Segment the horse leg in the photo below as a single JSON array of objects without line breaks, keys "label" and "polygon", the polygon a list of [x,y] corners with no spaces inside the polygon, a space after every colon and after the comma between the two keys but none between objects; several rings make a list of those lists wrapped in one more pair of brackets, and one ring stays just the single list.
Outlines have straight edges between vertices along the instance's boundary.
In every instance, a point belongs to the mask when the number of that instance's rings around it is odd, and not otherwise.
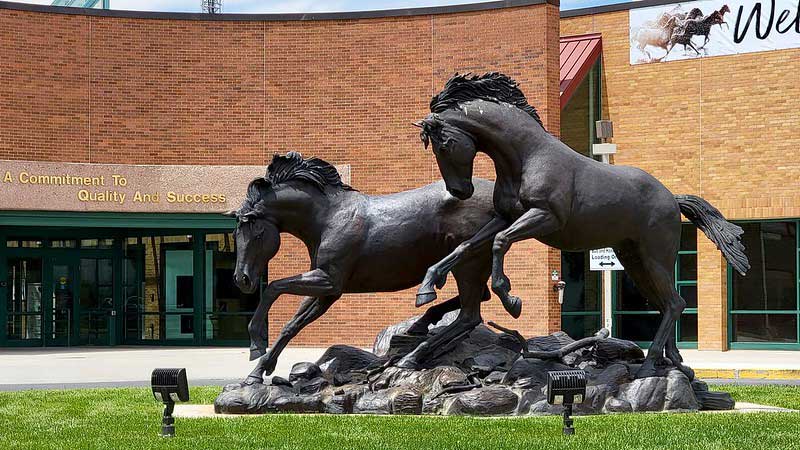
[{"label": "horse leg", "polygon": [[[459,296],[456,296],[444,302],[431,307],[405,332],[410,335],[427,335],[429,326],[440,321],[446,313],[459,309],[461,305]],[[484,287],[484,292],[481,301],[484,302],[490,299],[491,295],[488,288]]]},{"label": "horse leg", "polygon": [[[656,375],[655,363],[663,358],[665,348],[674,332],[676,322],[685,307],[686,303],[676,292],[674,286],[674,256],[671,261],[660,261],[651,254],[640,247],[633,249],[615,247],[615,252],[626,268],[626,272],[633,280],[638,290],[658,307],[662,314],[662,319],[644,362],[636,374],[636,378],[644,378]],[[676,362],[676,367],[682,370],[680,362]]]},{"label": "horse leg", "polygon": [[508,226],[508,222],[501,218],[495,217],[480,229],[472,238],[459,244],[454,251],[428,269],[417,294],[416,306],[419,307],[436,299],[437,295],[434,287],[441,289],[445,284],[447,275],[463,257],[493,238],[496,233]]},{"label": "horse leg", "polygon": [[665,353],[667,358],[682,372],[688,377],[690,381],[695,379],[695,373],[690,367],[683,365],[683,359],[679,352],[677,345],[675,327],[673,327],[667,342]]},{"label": "horse leg", "polygon": [[413,351],[405,356],[395,364],[399,368],[416,369],[423,362],[434,356],[436,352],[444,346],[464,338],[482,321],[480,313],[480,303],[490,296],[486,287],[486,281],[489,275],[489,269],[486,258],[476,257],[462,263],[453,271],[458,287],[461,310],[455,321],[417,346]]},{"label": "horse leg", "polygon": [[341,295],[341,290],[337,283],[322,269],[315,269],[305,273],[273,281],[267,287],[248,326],[248,331],[251,339],[250,354],[250,361],[264,355],[268,341],[266,322],[266,315],[270,307],[279,296],[284,293],[309,296],[320,296]]},{"label": "horse leg", "polygon": [[519,318],[521,311],[521,302],[519,298],[510,295],[511,284],[504,272],[504,257],[514,242],[548,235],[556,231],[559,226],[558,221],[554,215],[546,210],[535,208],[527,211],[508,228],[498,233],[495,237],[492,250],[493,254],[492,275],[492,290],[500,299],[505,308],[515,318]]},{"label": "horse leg", "polygon": [[283,350],[288,344],[301,330],[324,314],[340,296],[336,295],[335,296],[317,297],[305,297],[302,301],[297,311],[290,321],[285,325],[272,348],[263,356],[259,360],[255,368],[249,375],[244,384],[263,383],[263,374],[269,375],[273,372],[276,366],[278,358]]}]

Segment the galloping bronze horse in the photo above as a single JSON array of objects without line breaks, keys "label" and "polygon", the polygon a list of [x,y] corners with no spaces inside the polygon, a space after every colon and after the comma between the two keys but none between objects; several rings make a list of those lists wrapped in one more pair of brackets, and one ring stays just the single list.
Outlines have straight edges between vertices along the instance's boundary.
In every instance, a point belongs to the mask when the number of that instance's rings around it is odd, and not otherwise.
[{"label": "galloping bronze horse", "polygon": [[701,198],[689,195],[675,196],[654,177],[637,168],[602,164],[573,150],[546,131],[536,110],[529,104],[515,81],[500,73],[489,73],[482,76],[454,75],[430,102],[431,113],[416,125],[421,127],[421,138],[426,148],[430,142],[448,192],[461,199],[469,199],[475,190],[472,182],[473,162],[477,151],[485,152],[493,161],[497,176],[493,198],[495,209],[498,215],[471,239],[458,246],[452,254],[430,268],[418,292],[418,305],[436,298],[434,287],[441,285],[450,269],[474,248],[493,238],[492,289],[508,309],[517,310],[520,306],[519,299],[510,295],[511,285],[503,270],[503,257],[514,242],[533,238],[558,249],[576,251],[612,247],[640,291],[661,310],[662,320],[637,377],[654,376],[656,363],[665,356],[692,379],[693,371],[683,365],[675,340],[675,323],[687,304],[675,289],[673,272],[679,246],[682,213],[714,242],[734,269],[743,274],[750,268],[741,240],[742,228],[726,221],[717,209]]},{"label": "galloping bronze horse", "polygon": [[[441,181],[416,189],[389,195],[371,196],[358,192],[344,184],[333,165],[319,159],[303,159],[299,153],[291,152],[284,156],[275,156],[268,168],[267,175],[250,183],[246,199],[240,209],[230,214],[238,218],[235,236],[237,251],[235,282],[243,292],[254,292],[269,260],[274,257],[280,247],[280,232],[286,232],[302,240],[308,249],[311,261],[311,270],[302,274],[272,281],[267,286],[248,328],[251,339],[250,359],[261,358],[245,383],[262,382],[264,374],[271,374],[283,349],[300,330],[321,316],[345,293],[388,292],[415,287],[423,278],[426,268],[450,252],[461,242],[473,235],[493,216],[492,198],[493,182],[474,179],[475,193],[473,199],[463,202],[450,196]],[[491,298],[487,285],[491,261],[489,245],[478,251],[479,257],[455,266],[453,271],[458,287],[458,296],[431,308],[409,329],[408,334],[426,334],[429,325],[438,321],[447,312],[461,308],[458,318],[450,325],[421,344],[407,360],[419,362],[432,355],[438,348],[470,331],[481,322],[480,303]],[[283,293],[306,296],[295,315],[285,326],[269,352],[265,354],[267,338],[266,315],[272,303]]]}]

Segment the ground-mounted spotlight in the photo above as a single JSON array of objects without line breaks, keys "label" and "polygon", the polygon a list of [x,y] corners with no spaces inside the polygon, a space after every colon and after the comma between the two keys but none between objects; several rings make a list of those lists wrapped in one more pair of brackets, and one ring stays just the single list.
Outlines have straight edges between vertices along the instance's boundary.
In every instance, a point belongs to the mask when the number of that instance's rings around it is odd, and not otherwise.
[{"label": "ground-mounted spotlight", "polygon": [[162,402],[165,406],[162,422],[161,437],[171,437],[175,435],[174,417],[172,415],[176,401],[187,402],[189,399],[189,391],[185,368],[158,368],[153,370],[151,377],[152,392],[156,400]]},{"label": "ground-mounted spotlight", "polygon": [[573,435],[575,431],[573,426],[572,411],[573,404],[582,403],[586,394],[586,373],[582,370],[565,370],[561,371],[552,371],[548,372],[548,383],[547,387],[548,395],[548,403],[552,405],[563,405],[563,419],[564,423],[563,432],[566,435]]}]

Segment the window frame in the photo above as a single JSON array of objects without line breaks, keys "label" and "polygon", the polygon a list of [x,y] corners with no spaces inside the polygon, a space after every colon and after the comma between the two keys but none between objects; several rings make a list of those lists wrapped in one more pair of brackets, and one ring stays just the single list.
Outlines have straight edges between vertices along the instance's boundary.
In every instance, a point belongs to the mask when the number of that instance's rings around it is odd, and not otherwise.
[{"label": "window frame", "polygon": [[[796,292],[795,310],[733,310],[734,289],[733,280],[734,274],[732,266],[728,263],[726,276],[727,290],[727,312],[726,316],[727,324],[727,338],[728,348],[732,350],[800,350],[800,223],[800,219],[770,219],[766,220],[750,220],[732,221],[737,224],[757,223],[794,222],[795,226],[795,272]],[[796,343],[770,342],[734,342],[734,315],[748,315],[755,314],[796,315]]]}]

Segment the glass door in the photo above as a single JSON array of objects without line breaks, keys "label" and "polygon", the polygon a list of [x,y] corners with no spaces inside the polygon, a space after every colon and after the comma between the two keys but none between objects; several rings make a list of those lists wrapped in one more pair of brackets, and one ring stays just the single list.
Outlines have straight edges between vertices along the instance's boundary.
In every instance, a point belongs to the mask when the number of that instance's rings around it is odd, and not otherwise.
[{"label": "glass door", "polygon": [[41,257],[9,257],[8,262],[6,310],[7,311],[6,338],[11,343],[41,345],[43,320],[42,315],[42,304],[43,294],[42,290],[43,262]]},{"label": "glass door", "polygon": [[78,323],[80,343],[86,345],[106,346],[111,344],[111,321],[115,319],[113,292],[114,274],[112,257],[81,257],[79,261],[80,273],[80,300],[79,304]]},{"label": "glass door", "polygon": [[75,331],[75,301],[76,295],[75,270],[75,259],[62,256],[49,258],[50,266],[47,270],[51,276],[47,284],[49,288],[45,292],[48,299],[45,317],[45,344],[49,346],[66,346],[78,344],[74,341]]}]

